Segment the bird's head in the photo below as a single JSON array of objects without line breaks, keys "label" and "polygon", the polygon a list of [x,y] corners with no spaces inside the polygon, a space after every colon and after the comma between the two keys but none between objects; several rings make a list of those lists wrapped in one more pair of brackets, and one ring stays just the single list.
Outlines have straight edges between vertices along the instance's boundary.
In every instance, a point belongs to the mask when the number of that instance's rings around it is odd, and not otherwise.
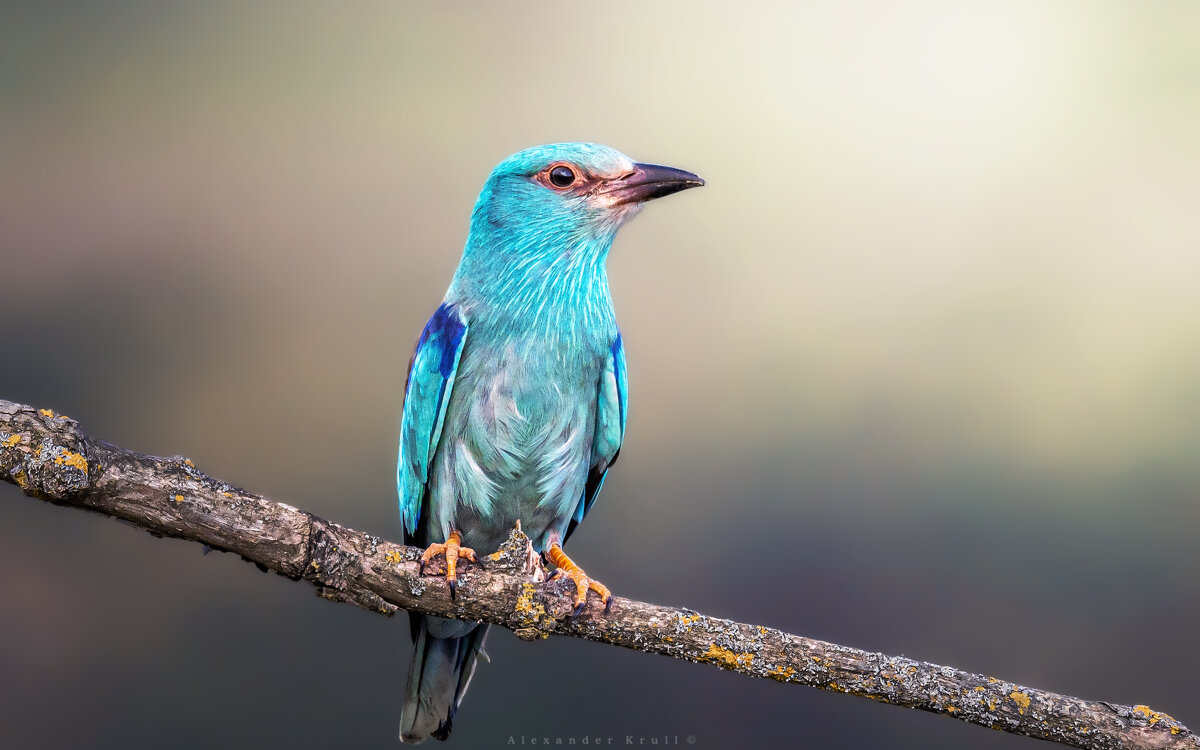
[{"label": "bird's head", "polygon": [[635,215],[646,201],[705,184],[700,177],[684,170],[636,162],[612,148],[592,143],[564,143],[534,147],[508,157],[493,170],[480,194],[472,219],[472,241],[481,245],[482,251],[551,254],[589,248],[605,254],[618,228]]}]

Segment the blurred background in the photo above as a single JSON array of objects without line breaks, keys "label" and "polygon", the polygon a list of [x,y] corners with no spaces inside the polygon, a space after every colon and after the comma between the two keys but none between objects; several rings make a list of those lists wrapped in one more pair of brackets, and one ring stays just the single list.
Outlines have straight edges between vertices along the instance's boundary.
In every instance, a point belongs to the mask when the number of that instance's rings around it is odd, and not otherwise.
[{"label": "blurred background", "polygon": [[[829,1],[756,5],[608,2],[602,4],[0,3],[0,397],[68,413],[95,436],[147,453],[185,455],[210,474],[392,540],[400,534],[393,479],[403,377],[411,347],[456,267],[474,197],[491,167],[509,153],[537,143],[585,139],[702,174],[709,186],[653,205],[619,236],[608,269],[630,361],[631,414],[622,458],[571,553],[617,593],[997,676],[1044,689],[1159,709],[1199,727],[1196,632],[1200,631],[1200,209],[1200,4],[1182,3]],[[0,726],[9,747],[393,747],[410,650],[407,623],[320,600],[310,590],[194,544],[158,539],[106,519],[28,499],[0,485]],[[697,748],[776,742],[802,747],[1032,747],[1031,741],[924,714],[575,640],[525,643],[496,630],[451,737],[451,747],[502,747],[512,737],[695,736]]]}]

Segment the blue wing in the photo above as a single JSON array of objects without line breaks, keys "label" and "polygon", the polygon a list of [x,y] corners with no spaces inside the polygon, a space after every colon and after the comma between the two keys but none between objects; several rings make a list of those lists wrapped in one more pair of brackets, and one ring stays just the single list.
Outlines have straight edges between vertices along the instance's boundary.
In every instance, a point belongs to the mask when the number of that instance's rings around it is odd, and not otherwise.
[{"label": "blue wing", "polygon": [[617,461],[625,433],[627,409],[627,378],[625,357],[621,336],[619,332],[600,376],[595,432],[592,445],[592,458],[585,488],[564,536],[565,542],[596,501],[608,470]]},{"label": "blue wing", "polygon": [[446,411],[465,340],[467,323],[454,305],[443,303],[428,322],[417,344],[410,362],[403,411],[397,472],[397,489],[406,542],[414,536],[423,513],[430,468],[440,439]]}]

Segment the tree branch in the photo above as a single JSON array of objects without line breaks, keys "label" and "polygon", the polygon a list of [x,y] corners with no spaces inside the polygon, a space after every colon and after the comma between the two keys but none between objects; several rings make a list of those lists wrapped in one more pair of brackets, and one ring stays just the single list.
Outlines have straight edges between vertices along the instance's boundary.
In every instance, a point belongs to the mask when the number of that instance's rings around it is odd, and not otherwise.
[{"label": "tree branch", "polygon": [[399,609],[501,625],[528,640],[562,634],[715,666],[748,675],[857,695],[878,701],[933,712],[988,727],[1083,748],[1200,748],[1200,739],[1172,717],[1141,705],[1132,707],[1073,698],[943,666],[851,648],[762,627],[710,617],[688,610],[617,598],[607,616],[593,597],[580,617],[571,618],[570,582],[533,583],[526,537],[516,530],[497,553],[460,571],[457,598],[452,601],[444,581],[418,573],[419,550],[391,543],[207,477],[184,457],[160,458],[136,453],[86,436],[73,419],[0,399],[0,479],[19,485],[25,494],[57,504],[87,509],[119,518],[159,536],[179,537],[238,554],[262,569],[314,584],[321,596],[390,615]]}]

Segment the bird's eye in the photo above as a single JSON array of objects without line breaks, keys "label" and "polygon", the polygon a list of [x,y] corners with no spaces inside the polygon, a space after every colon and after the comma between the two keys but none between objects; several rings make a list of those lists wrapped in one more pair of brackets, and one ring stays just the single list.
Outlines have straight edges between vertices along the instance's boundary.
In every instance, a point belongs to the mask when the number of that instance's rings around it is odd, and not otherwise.
[{"label": "bird's eye", "polygon": [[570,167],[563,165],[559,165],[550,169],[548,175],[549,180],[552,185],[557,188],[563,189],[571,187],[577,180],[576,172]]}]

